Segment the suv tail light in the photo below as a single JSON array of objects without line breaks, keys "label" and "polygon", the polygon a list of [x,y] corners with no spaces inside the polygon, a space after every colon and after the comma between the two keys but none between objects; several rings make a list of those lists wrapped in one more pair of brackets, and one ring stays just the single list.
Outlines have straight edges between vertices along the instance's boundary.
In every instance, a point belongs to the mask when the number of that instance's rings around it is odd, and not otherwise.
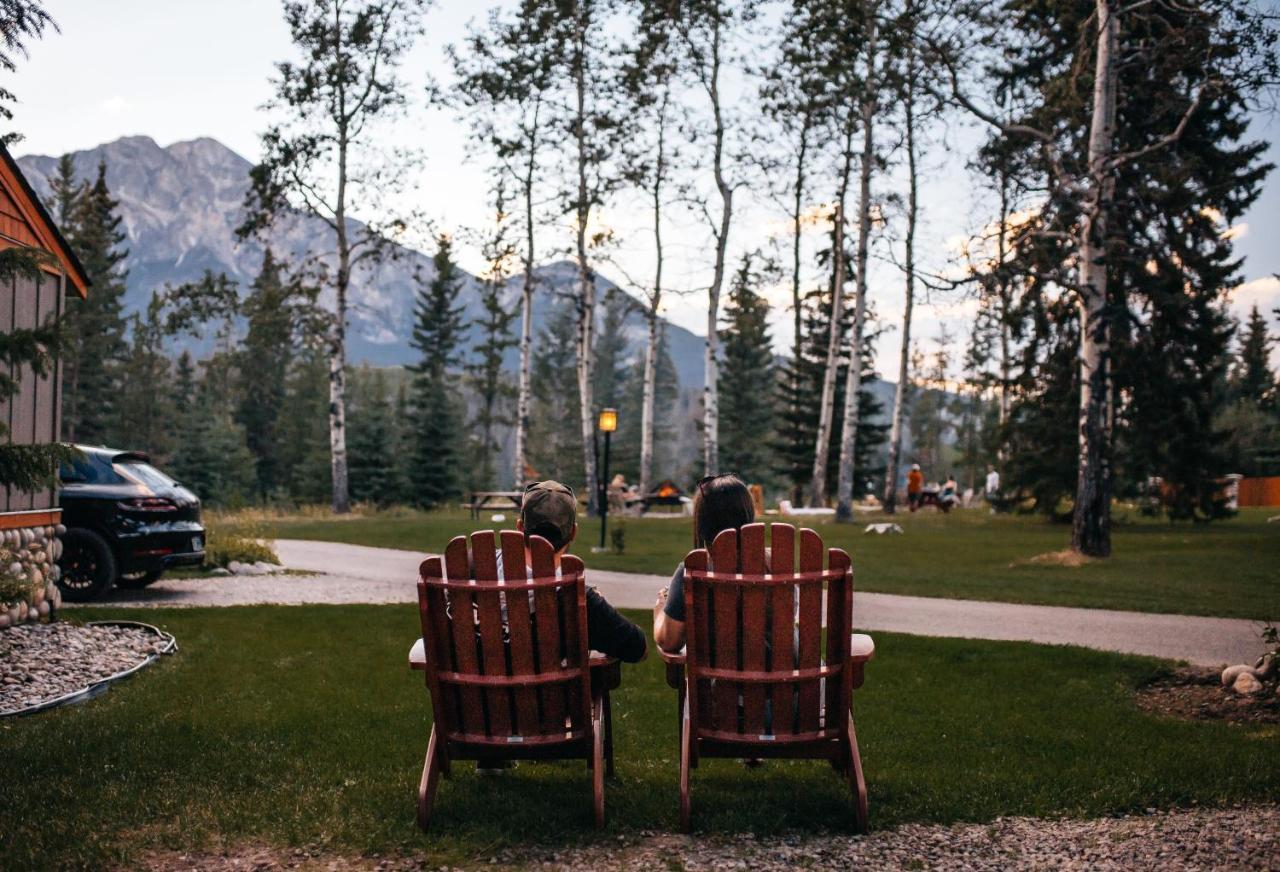
[{"label": "suv tail light", "polygon": [[120,508],[129,511],[162,512],[172,512],[178,510],[178,506],[169,499],[154,497],[147,497],[143,498],[134,498],[121,501],[118,504]]}]

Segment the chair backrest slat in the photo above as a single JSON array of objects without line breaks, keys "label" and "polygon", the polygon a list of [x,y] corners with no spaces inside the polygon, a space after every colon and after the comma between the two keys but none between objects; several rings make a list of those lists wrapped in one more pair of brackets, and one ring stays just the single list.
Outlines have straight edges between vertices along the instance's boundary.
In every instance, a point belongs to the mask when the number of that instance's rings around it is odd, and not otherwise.
[{"label": "chair backrest slat", "polygon": [[[817,667],[821,661],[822,597],[822,585],[802,584],[799,588],[798,628],[799,638],[797,665],[800,669]],[[819,682],[815,680],[801,683],[798,688],[799,697],[797,708],[798,732],[812,732],[819,728]],[[799,560],[798,567],[800,573],[821,571],[823,567],[823,549],[821,540],[813,530],[804,527],[800,532]]]},{"label": "chair backrest slat", "polygon": [[[796,643],[795,638],[796,591],[795,585],[778,585],[770,588],[771,614],[769,669],[776,671],[795,668]],[[770,554],[770,572],[776,576],[793,574],[795,565],[795,528],[789,524],[775,523],[770,526],[771,549]],[[796,688],[789,684],[773,685],[770,694],[774,735],[787,735],[795,732]]]},{"label": "chair backrest slat", "polygon": [[[422,562],[419,596],[427,659],[426,670],[437,726],[453,741],[503,743],[556,740],[579,740],[590,735],[590,679],[585,620],[585,583],[582,562],[566,555],[558,577],[550,544],[540,537],[529,537],[527,561],[525,537],[519,532],[505,531],[498,537],[486,530],[472,535],[469,549],[466,537],[456,537],[446,548],[443,560],[435,558]],[[498,546],[502,555],[502,578],[497,567]]]},{"label": "chair backrest slat", "polygon": [[[451,633],[458,672],[476,674],[481,672],[474,623],[475,604],[474,595],[471,590],[451,589],[448,601]],[[484,735],[489,732],[482,693],[478,688],[461,686],[459,690],[461,707],[459,720],[453,726],[457,732]],[[470,562],[466,537],[460,536],[451,540],[446,547],[444,557],[446,579],[453,581],[464,581],[470,578]]]},{"label": "chair backrest slat", "polygon": [[[719,669],[741,669],[741,589],[731,585],[717,585],[712,592],[712,626],[710,630],[713,646],[713,665]],[[730,681],[717,681],[712,690],[715,729],[732,732],[738,731],[738,685]],[[710,562],[712,570],[718,573],[736,573],[738,569],[738,554],[737,531],[730,530],[719,535],[711,545]]]},{"label": "chair backrest slat", "polygon": [[[471,535],[473,577],[476,582],[482,670],[485,675],[502,675],[507,673],[504,648],[504,634],[501,592],[498,587],[495,540],[493,531],[480,531]],[[488,688],[484,692],[491,737],[512,736],[512,707],[510,691],[506,688]]]},{"label": "chair backrest slat", "polygon": [[[572,605],[566,602],[565,597],[557,595],[557,589],[542,587],[535,591],[536,660],[539,673],[560,669],[563,625],[561,610]],[[564,731],[566,718],[566,688],[562,683],[539,688],[543,730],[548,734]],[[531,544],[531,566],[535,578],[551,577],[555,573],[553,553],[549,543],[539,537],[533,537]]]},{"label": "chair backrest slat", "polygon": [[[821,538],[813,531],[774,523],[768,531],[772,549],[766,548],[766,524],[753,524],[720,533],[709,548],[692,551],[685,560],[687,667],[691,684],[690,717],[695,734],[750,744],[799,733],[833,740],[847,731],[847,719],[838,714],[848,707],[849,634],[851,627],[851,566],[848,555],[838,549],[825,550]],[[823,625],[828,626],[825,658],[823,650]]]},{"label": "chair backrest slat", "polygon": [[[530,596],[525,592],[506,597],[506,611],[509,633],[510,672],[514,675],[534,675],[538,672],[534,647]],[[525,581],[527,577],[525,549],[525,537],[519,531],[507,530],[500,533],[500,540],[504,578],[508,581]],[[532,687],[518,687],[513,690],[516,718],[514,729],[519,734],[540,734],[545,731],[539,715],[537,690]]]},{"label": "chair backrest slat", "polygon": [[[741,593],[741,655],[742,669],[749,671],[763,671],[766,667],[766,650],[769,645],[767,626],[769,590],[760,586],[744,586]],[[742,528],[739,535],[739,570],[744,576],[763,577],[767,572],[764,524],[753,524]],[[765,688],[757,682],[741,684],[743,733],[760,735],[766,733]]]}]

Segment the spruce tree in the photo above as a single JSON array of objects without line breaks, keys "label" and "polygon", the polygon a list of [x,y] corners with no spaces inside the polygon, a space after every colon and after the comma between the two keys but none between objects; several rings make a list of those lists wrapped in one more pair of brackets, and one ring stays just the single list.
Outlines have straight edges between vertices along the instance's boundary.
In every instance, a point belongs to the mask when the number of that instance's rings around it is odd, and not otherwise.
[{"label": "spruce tree", "polygon": [[164,301],[160,294],[153,294],[145,313],[134,313],[130,318],[130,348],[120,367],[118,392],[113,410],[116,417],[112,424],[115,447],[146,451],[158,463],[165,463],[173,446],[171,435],[173,410],[170,380],[170,362],[164,350],[165,333],[161,317]]},{"label": "spruce tree", "polygon": [[472,446],[475,462],[470,467],[469,484],[475,490],[490,490],[495,484],[495,461],[500,449],[496,431],[501,421],[506,420],[505,408],[515,393],[503,377],[503,365],[506,352],[517,344],[510,328],[518,312],[506,299],[506,266],[514,254],[514,247],[507,240],[507,223],[504,188],[500,181],[496,193],[496,227],[482,245],[488,266],[480,284],[481,317],[472,322],[472,328],[476,331],[475,358],[466,366],[479,400],[472,426]]},{"label": "spruce tree", "polygon": [[106,162],[100,163],[94,183],[75,198],[74,219],[64,231],[84,268],[92,289],[85,299],[73,294],[67,295],[64,317],[65,343],[62,356],[63,374],[63,434],[68,441],[101,444],[115,436],[112,425],[117,418],[114,406],[117,396],[118,368],[126,350],[123,305],[127,274],[122,265],[128,253],[120,247],[126,237],[120,226],[122,219],[116,214],[117,202],[111,195],[106,182]]},{"label": "spruce tree", "polygon": [[774,430],[773,410],[770,402],[775,376],[768,318],[770,305],[758,292],[761,276],[754,266],[752,254],[743,259],[731,283],[728,302],[723,314],[724,325],[719,336],[722,347],[722,365],[719,371],[719,388],[721,436],[720,457],[724,469],[736,472],[750,482],[766,482],[775,462],[770,436]]},{"label": "spruce tree", "polygon": [[245,430],[247,445],[253,454],[258,496],[266,499],[282,485],[281,464],[280,418],[286,392],[286,381],[294,352],[295,320],[289,304],[291,292],[271,249],[264,250],[261,269],[241,307],[247,323],[247,331],[238,351],[236,419]]},{"label": "spruce tree", "polygon": [[[652,431],[653,447],[650,487],[659,479],[676,477],[676,441],[680,398],[680,384],[664,329],[659,334],[655,358],[653,407],[655,412]],[[618,431],[613,438],[611,466],[632,482],[640,482],[640,464],[643,435],[642,426],[645,380],[645,363],[643,358],[637,358],[626,371],[619,411]]]},{"label": "spruce tree", "polygon": [[401,491],[395,441],[396,435],[386,376],[382,370],[373,370],[366,365],[352,374],[352,394],[353,400],[350,433],[350,459],[351,495],[354,500],[383,506],[396,502]]},{"label": "spruce tree", "polygon": [[553,309],[534,346],[532,392],[533,413],[530,425],[530,464],[538,478],[552,478],[576,488],[583,487],[582,466],[580,462],[582,451],[580,431],[570,423],[578,420],[578,394],[574,342],[577,326],[577,316],[571,305],[562,304]]},{"label": "spruce tree", "polygon": [[1270,364],[1270,351],[1275,339],[1269,335],[1266,322],[1255,303],[1252,308],[1241,338],[1239,351],[1231,375],[1231,391],[1234,399],[1251,401],[1262,407],[1275,406],[1277,399],[1278,387],[1276,375]]},{"label": "spruce tree", "polygon": [[331,495],[331,469],[327,426],[328,384],[328,365],[326,353],[321,343],[315,342],[302,346],[294,356],[286,381],[286,390],[279,420],[279,477],[289,498],[305,504],[323,504]]},{"label": "spruce tree", "polygon": [[216,378],[210,381],[208,368],[197,391],[191,415],[191,424],[187,436],[175,449],[171,467],[176,478],[206,503],[217,506],[239,507],[252,495],[254,481],[253,458],[245,442],[245,430],[233,420],[228,399],[221,394]]},{"label": "spruce tree", "polygon": [[623,389],[629,364],[629,346],[625,328],[627,316],[634,303],[625,293],[616,288],[611,288],[605,295],[602,321],[596,342],[592,394],[597,408],[618,407],[622,401]]},{"label": "spruce tree", "polygon": [[420,291],[415,306],[411,345],[419,354],[418,362],[408,368],[412,372],[411,395],[414,440],[408,476],[410,502],[425,508],[437,506],[456,496],[459,491],[460,436],[464,415],[449,369],[456,365],[462,329],[462,308],[457,305],[462,279],[452,257],[452,240],[443,233],[437,239],[437,251],[433,258],[434,276]]}]

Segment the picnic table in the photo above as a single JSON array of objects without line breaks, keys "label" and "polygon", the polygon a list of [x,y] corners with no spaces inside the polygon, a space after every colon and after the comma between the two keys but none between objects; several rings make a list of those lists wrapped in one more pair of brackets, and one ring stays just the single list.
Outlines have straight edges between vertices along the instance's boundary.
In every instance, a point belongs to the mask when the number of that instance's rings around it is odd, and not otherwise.
[{"label": "picnic table", "polygon": [[478,519],[481,511],[487,508],[511,508],[518,511],[521,507],[521,503],[523,495],[522,491],[472,491],[471,496],[471,501],[463,507],[470,509],[472,519]]}]

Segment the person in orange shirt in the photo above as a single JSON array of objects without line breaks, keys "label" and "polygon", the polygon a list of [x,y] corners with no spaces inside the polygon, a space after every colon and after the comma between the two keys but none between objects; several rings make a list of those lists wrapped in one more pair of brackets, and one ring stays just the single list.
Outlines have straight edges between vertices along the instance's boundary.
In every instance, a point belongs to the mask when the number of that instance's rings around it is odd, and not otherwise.
[{"label": "person in orange shirt", "polygon": [[907,477],[907,493],[910,512],[918,510],[920,504],[923,486],[923,476],[919,464],[912,464],[911,468]]}]

